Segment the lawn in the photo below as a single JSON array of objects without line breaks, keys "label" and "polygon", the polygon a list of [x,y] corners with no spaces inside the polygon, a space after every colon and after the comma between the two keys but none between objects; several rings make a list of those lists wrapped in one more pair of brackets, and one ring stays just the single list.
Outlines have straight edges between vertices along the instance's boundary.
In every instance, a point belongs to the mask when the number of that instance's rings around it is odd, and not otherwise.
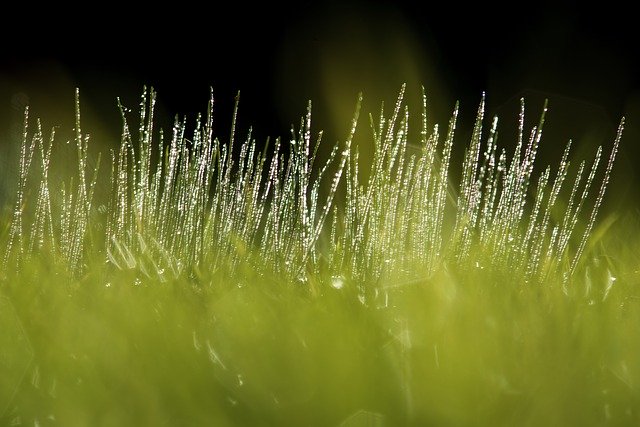
[{"label": "lawn", "polygon": [[[520,117],[500,117],[519,122],[516,138],[498,137],[498,119],[485,117],[485,99],[481,100],[469,142],[457,142],[457,104],[446,127],[429,123],[425,100],[419,129],[410,128],[403,88],[395,104],[383,109],[379,117],[360,117],[361,100],[357,100],[350,133],[333,145],[311,126],[311,105],[290,137],[264,143],[235,131],[235,117],[230,137],[217,137],[211,106],[194,127],[178,119],[170,130],[154,123],[155,91],[145,89],[137,117],[124,108],[121,144],[109,152],[96,153],[81,125],[78,94],[74,142],[63,144],[26,113],[13,195],[0,217],[0,424],[46,426],[199,425],[240,426],[283,425],[354,426],[449,425],[633,425],[640,422],[640,218],[632,209],[601,217],[597,213],[607,201],[606,192],[622,135],[623,121],[615,138],[595,150],[590,161],[574,160],[570,143],[554,165],[541,167],[535,162],[544,127],[546,105],[534,127],[525,127],[523,99]],[[353,142],[356,131],[366,134],[374,147],[370,163],[359,160],[363,149]],[[457,143],[466,147],[459,174],[450,166]]]}]

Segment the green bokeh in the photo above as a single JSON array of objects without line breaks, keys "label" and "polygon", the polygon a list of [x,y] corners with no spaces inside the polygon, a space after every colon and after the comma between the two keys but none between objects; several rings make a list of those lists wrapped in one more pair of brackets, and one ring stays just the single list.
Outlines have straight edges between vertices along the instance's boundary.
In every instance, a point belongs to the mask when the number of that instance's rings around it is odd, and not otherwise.
[{"label": "green bokeh", "polygon": [[33,352],[29,340],[13,307],[10,300],[6,297],[0,296],[0,417],[4,414],[22,381],[33,358]]}]

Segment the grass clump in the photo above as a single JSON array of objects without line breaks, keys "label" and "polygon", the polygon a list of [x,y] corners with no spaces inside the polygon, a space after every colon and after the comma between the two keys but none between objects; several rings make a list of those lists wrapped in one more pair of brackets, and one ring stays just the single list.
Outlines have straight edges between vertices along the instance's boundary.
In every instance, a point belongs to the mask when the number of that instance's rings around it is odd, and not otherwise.
[{"label": "grass clump", "polygon": [[526,131],[522,100],[517,139],[513,152],[498,147],[497,117],[484,135],[485,100],[480,103],[457,190],[453,190],[450,168],[458,116],[457,104],[446,131],[428,125],[425,99],[418,139],[413,141],[403,88],[389,116],[370,117],[374,154],[367,172],[353,141],[359,119],[360,99],[347,137],[320,159],[322,133],[312,136],[310,107],[287,143],[280,139],[261,148],[250,134],[238,143],[234,115],[230,140],[223,142],[214,136],[211,99],[205,118],[198,117],[190,134],[185,121],[176,119],[169,138],[154,128],[155,91],[144,91],[136,133],[124,108],[120,147],[112,151],[110,180],[101,179],[100,158],[90,156],[89,137],[81,132],[79,102],[76,98],[76,171],[60,187],[49,178],[56,135],[45,136],[39,121],[32,132],[26,113],[16,201],[1,236],[4,249],[0,290],[11,301],[35,352],[28,382],[20,386],[3,418],[6,422],[73,425],[198,425],[214,422],[221,425],[472,425],[483,419],[488,424],[625,424],[637,418],[640,344],[636,327],[640,312],[634,292],[637,276],[627,271],[636,259],[616,263],[607,254],[608,237],[589,243],[617,153],[623,126],[621,122],[604,168],[600,147],[592,163],[570,171],[570,142],[555,170],[533,171],[545,119],[546,105],[537,125]]}]

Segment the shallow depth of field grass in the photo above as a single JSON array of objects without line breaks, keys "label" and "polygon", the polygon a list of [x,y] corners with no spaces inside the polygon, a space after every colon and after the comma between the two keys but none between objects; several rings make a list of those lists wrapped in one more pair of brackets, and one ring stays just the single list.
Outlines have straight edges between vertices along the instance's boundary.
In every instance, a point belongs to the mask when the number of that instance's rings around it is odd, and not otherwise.
[{"label": "shallow depth of field grass", "polygon": [[[461,169],[463,176],[451,176],[450,159],[456,137],[457,105],[447,126],[430,124],[425,103],[421,129],[411,129],[402,95],[378,117],[359,117],[359,101],[350,136],[319,151],[321,136],[311,128],[311,107],[289,139],[278,139],[265,146],[244,135],[217,138],[210,109],[193,128],[178,120],[170,131],[154,128],[154,91],[142,96],[139,120],[124,109],[121,147],[98,157],[82,127],[78,106],[74,160],[58,155],[62,143],[26,114],[14,200],[0,213],[0,424],[40,426],[205,425],[227,426],[298,425],[336,426],[465,425],[632,425],[640,421],[640,220],[636,214],[620,212],[617,217],[598,217],[621,138],[622,123],[615,139],[594,153],[592,162],[572,162],[571,146],[551,167],[534,163],[544,127],[544,112],[534,128],[524,129],[524,103],[519,121],[515,143],[499,133],[498,119],[486,120],[482,99]],[[353,132],[368,132],[375,146],[372,165],[361,164]]]}]

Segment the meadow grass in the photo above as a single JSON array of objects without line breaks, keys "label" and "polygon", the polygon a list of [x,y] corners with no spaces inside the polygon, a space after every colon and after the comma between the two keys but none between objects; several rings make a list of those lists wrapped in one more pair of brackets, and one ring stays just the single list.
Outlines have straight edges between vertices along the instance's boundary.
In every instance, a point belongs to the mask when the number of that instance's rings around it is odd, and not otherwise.
[{"label": "meadow grass", "polygon": [[79,100],[76,94],[75,163],[63,181],[50,178],[58,143],[26,114],[15,201],[0,229],[3,250],[0,289],[7,307],[0,318],[10,329],[0,368],[14,373],[0,391],[1,422],[16,425],[565,425],[629,425],[640,418],[640,297],[637,293],[637,253],[624,236],[639,236],[636,216],[621,216],[616,233],[608,231],[612,221],[597,221],[622,134],[623,121],[607,152],[598,147],[592,162],[571,167],[570,142],[556,167],[534,170],[545,119],[546,104],[536,126],[526,130],[522,100],[518,135],[511,151],[498,147],[498,118],[493,118],[485,131],[485,99],[481,100],[458,180],[450,171],[458,114],[457,104],[446,129],[429,123],[425,95],[419,132],[411,132],[403,89],[391,110],[369,119],[374,150],[371,165],[363,165],[353,135],[362,128],[359,98],[349,134],[328,151],[319,149],[322,133],[312,134],[311,106],[289,139],[260,145],[249,134],[240,140],[236,134],[236,109],[229,141],[214,136],[212,107],[191,126],[177,118],[169,137],[154,125],[155,91],[144,91],[135,130],[124,106],[121,144],[107,156],[92,155],[88,136],[82,132]]}]

